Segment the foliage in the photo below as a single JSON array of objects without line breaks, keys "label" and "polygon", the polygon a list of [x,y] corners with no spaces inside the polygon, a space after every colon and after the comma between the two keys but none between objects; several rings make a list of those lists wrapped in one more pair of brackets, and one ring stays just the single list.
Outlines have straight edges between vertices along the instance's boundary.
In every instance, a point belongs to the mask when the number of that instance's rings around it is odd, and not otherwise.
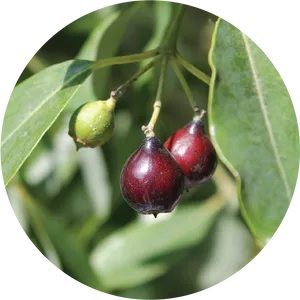
[{"label": "foliage", "polygon": [[186,94],[195,99],[200,108],[208,108],[209,132],[221,160],[212,180],[185,194],[174,212],[157,217],[137,215],[122,199],[119,188],[119,178],[122,167],[129,156],[141,143],[144,135],[140,129],[150,118],[160,71],[155,67],[140,78],[119,100],[116,110],[114,135],[108,143],[95,149],[81,149],[77,152],[72,140],[68,135],[68,123],[71,113],[83,103],[103,99],[145,65],[145,61],[132,64],[112,66],[95,70],[95,61],[121,55],[151,50],[161,42],[172,18],[175,4],[162,1],[140,1],[109,7],[92,13],[72,23],[55,35],[39,50],[28,64],[10,98],[4,120],[1,141],[1,160],[4,179],[12,206],[22,226],[32,241],[52,263],[77,280],[96,289],[124,297],[139,298],[169,298],[190,294],[214,285],[235,273],[252,259],[264,245],[276,231],[286,212],[296,183],[299,161],[299,138],[295,113],[287,91],[277,71],[262,51],[246,36],[230,24],[206,12],[190,7],[186,9],[179,34],[178,48],[181,55],[167,72],[162,101],[162,110],[154,132],[162,141],[191,120],[192,114]]}]

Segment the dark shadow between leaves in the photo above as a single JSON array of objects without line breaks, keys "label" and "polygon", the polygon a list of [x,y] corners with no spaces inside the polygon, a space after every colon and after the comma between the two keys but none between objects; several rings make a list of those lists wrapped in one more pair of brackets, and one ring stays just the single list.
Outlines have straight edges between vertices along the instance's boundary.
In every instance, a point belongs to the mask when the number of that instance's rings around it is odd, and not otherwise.
[{"label": "dark shadow between leaves", "polygon": [[86,78],[92,73],[92,66],[94,63],[93,61],[83,60],[74,60],[70,65],[68,68],[64,78],[64,82],[63,89],[78,85],[83,83]]}]

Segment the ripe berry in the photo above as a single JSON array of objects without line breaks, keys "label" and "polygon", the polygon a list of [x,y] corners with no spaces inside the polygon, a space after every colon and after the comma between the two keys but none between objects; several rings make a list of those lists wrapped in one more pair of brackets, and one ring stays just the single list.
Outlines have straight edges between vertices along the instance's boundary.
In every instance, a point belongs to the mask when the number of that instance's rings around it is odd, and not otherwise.
[{"label": "ripe berry", "polygon": [[96,101],[87,103],[79,107],[73,114],[70,120],[69,127],[69,135],[73,138],[78,149],[82,147],[88,147],[93,148],[101,145],[108,141],[112,135],[114,128],[114,112],[116,100],[112,98],[105,101]]},{"label": "ripe berry", "polygon": [[203,122],[198,119],[192,121],[172,135],[163,145],[170,151],[182,170],[185,176],[185,190],[196,186],[206,181],[211,177],[215,170],[217,165],[217,157],[216,152],[209,138],[205,134]]},{"label": "ripe berry", "polygon": [[142,145],[130,157],[127,161],[121,173],[120,182],[121,191],[124,198],[131,207],[142,214],[152,214],[156,217],[158,213],[164,213],[171,212],[176,205],[182,194],[184,186],[184,177],[180,168],[175,160],[165,148],[160,140],[155,137],[149,137],[144,140]]}]

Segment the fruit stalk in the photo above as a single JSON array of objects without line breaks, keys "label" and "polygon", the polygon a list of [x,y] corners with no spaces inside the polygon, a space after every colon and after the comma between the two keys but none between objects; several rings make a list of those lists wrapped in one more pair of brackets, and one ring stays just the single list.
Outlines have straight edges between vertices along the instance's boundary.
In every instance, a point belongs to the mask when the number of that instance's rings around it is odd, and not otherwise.
[{"label": "fruit stalk", "polygon": [[155,56],[159,55],[159,51],[156,49],[153,50],[141,53],[124,56],[120,56],[109,58],[103,59],[96,61],[93,67],[94,70],[105,67],[114,65],[118,65],[132,63],[139,62],[149,58],[155,57]]},{"label": "fruit stalk", "polygon": [[188,71],[200,80],[207,84],[208,85],[210,85],[210,80],[212,79],[208,75],[201,71],[183,58],[178,52],[176,55],[176,57],[177,61]]},{"label": "fruit stalk", "polygon": [[157,121],[161,108],[161,102],[163,91],[166,76],[169,58],[166,55],[162,57],[161,68],[158,86],[155,102],[154,103],[152,116],[147,126],[143,126],[142,129],[147,137],[151,137],[155,136],[154,131],[154,127]]},{"label": "fruit stalk", "polygon": [[194,99],[194,98],[188,84],[187,83],[178,64],[176,59],[174,58],[173,57],[171,61],[173,69],[185,92],[185,94],[186,94],[193,111],[194,111],[195,117],[199,115],[199,107]]},{"label": "fruit stalk", "polygon": [[136,73],[128,80],[114,91],[111,92],[111,97],[117,100],[122,96],[125,92],[136,80],[153,67],[156,61],[160,56],[159,55],[148,64],[143,68]]}]

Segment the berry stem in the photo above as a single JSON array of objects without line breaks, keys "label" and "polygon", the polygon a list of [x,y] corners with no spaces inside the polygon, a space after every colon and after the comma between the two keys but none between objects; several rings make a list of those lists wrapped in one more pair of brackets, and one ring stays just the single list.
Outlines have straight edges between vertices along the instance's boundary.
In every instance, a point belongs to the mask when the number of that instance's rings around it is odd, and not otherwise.
[{"label": "berry stem", "polygon": [[172,58],[171,62],[172,64],[173,69],[177,77],[180,82],[187,97],[191,106],[193,111],[194,111],[195,117],[199,115],[199,107],[194,99],[193,95],[190,88],[186,81],[180,68],[176,59],[177,58]]},{"label": "berry stem", "polygon": [[194,121],[198,120],[202,120],[203,116],[206,114],[206,110],[204,109],[203,108],[200,112],[200,113],[195,114],[193,118]]},{"label": "berry stem", "polygon": [[109,58],[104,59],[96,61],[93,67],[94,70],[105,67],[115,65],[127,64],[132,63],[139,62],[146,59],[154,57],[158,55],[159,55],[159,51],[156,49],[153,50],[141,53],[128,55],[124,56],[120,56]]},{"label": "berry stem", "polygon": [[116,90],[111,92],[111,97],[115,99],[116,100],[118,100],[135,81],[149,70],[153,67],[155,63],[160,56],[158,54],[158,56],[153,59],[153,60],[140,70],[136,73],[128,80],[123,84],[116,89]]},{"label": "berry stem", "polygon": [[154,127],[157,121],[161,108],[161,102],[164,86],[167,70],[169,57],[165,55],[162,58],[160,74],[157,92],[153,108],[154,108],[153,111],[152,116],[147,126],[143,126],[142,129],[147,137],[150,137],[155,136],[154,131]]},{"label": "berry stem", "polygon": [[179,63],[187,70],[196,77],[208,85],[210,85],[210,76],[201,71],[193,65],[186,60],[178,53],[176,53],[176,57]]}]

